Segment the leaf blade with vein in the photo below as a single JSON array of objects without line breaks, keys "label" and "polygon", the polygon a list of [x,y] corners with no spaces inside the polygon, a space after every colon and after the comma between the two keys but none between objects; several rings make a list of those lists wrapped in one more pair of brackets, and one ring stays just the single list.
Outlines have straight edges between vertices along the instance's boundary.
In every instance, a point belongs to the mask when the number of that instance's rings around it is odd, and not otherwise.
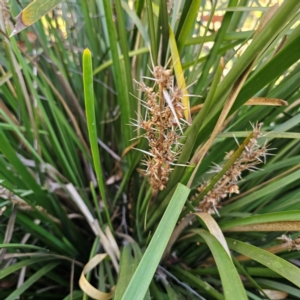
[{"label": "leaf blade with vein", "polygon": [[16,18],[16,23],[15,27],[10,36],[11,37],[15,35],[24,29],[28,27],[37,21],[43,16],[50,11],[57,5],[61,2],[63,1],[61,0],[36,0],[31,3],[24,9],[21,12]]}]

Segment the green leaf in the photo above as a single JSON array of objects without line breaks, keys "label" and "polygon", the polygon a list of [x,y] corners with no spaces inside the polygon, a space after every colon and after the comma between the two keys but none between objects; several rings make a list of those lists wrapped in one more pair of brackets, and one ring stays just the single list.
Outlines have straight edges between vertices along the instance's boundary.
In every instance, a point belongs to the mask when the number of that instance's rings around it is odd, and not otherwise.
[{"label": "green leaf", "polygon": [[34,23],[51,10],[58,4],[63,1],[61,0],[35,0],[32,2],[24,9],[22,11],[16,18],[17,22],[14,29],[11,34],[11,36],[12,36],[18,33],[22,30],[26,28]]},{"label": "green leaf", "polygon": [[177,47],[174,34],[171,27],[169,27],[169,42],[172,60],[174,70],[177,83],[178,86],[181,90],[183,95],[181,101],[183,105],[185,108],[184,112],[185,118],[187,122],[192,123],[192,121],[190,111],[190,105],[188,93],[187,89],[180,59],[180,56]]},{"label": "green leaf", "polygon": [[163,284],[167,292],[168,298],[169,299],[179,300],[178,295],[176,292],[167,282],[163,281]]},{"label": "green leaf", "polygon": [[[115,27],[113,20],[113,13],[112,9],[111,2],[107,0],[104,0],[103,3],[104,12],[106,17],[105,18],[107,29],[110,46],[110,49],[113,62],[113,67],[114,81],[118,96],[117,98],[120,107],[121,115],[121,126],[119,130],[122,131],[123,138],[122,141],[125,147],[130,145],[133,134],[131,127],[129,126],[131,117],[134,117],[134,113],[135,109],[133,104],[133,100],[131,96],[129,96],[127,81],[125,77],[124,66],[119,60],[118,41],[117,35]],[[131,162],[131,154],[129,154],[128,158]],[[125,24],[122,25],[125,26]]]},{"label": "green leaf", "polygon": [[[248,47],[244,53],[238,58],[228,74],[226,76],[219,86],[214,99],[218,99],[218,102],[210,113],[210,116],[215,115],[217,111],[219,111],[225,100],[224,96],[229,92],[228,89],[241,74],[253,59],[262,53],[262,52],[277,36],[284,25],[292,18],[294,13],[300,7],[300,3],[296,0],[289,1],[285,1],[280,7],[277,12],[267,25],[268,30],[261,30],[259,33]],[[280,62],[280,68],[275,67],[276,65],[272,63],[272,72],[267,77],[272,76],[273,79],[282,74],[282,67],[285,70],[294,62],[297,55],[299,60],[299,52],[294,52],[291,60],[287,57],[282,58]],[[256,85],[260,81],[256,79],[255,84],[251,84],[252,91],[251,95],[248,99],[243,99],[243,103],[255,94],[256,90]],[[239,96],[235,103],[241,103]],[[232,110],[236,108],[235,104]],[[243,91],[243,88],[240,93],[240,95]],[[266,73],[264,73],[265,77]]]},{"label": "green leaf", "polygon": [[[196,88],[197,89],[196,94],[200,94],[206,82],[210,70],[215,63],[215,62],[219,61],[219,58],[218,51],[221,45],[222,44],[233,15],[233,12],[226,12],[223,19],[222,24],[222,25],[218,31],[217,34],[214,44],[212,48],[209,52],[208,58],[207,59],[204,64],[202,73]],[[231,7],[237,5],[238,1],[239,0],[230,0],[228,3],[228,7]]]},{"label": "green leaf", "polygon": [[227,241],[229,248],[246,256],[256,261],[270,269],[279,274],[286,279],[293,283],[300,288],[300,284],[299,280],[300,276],[300,269],[294,265],[283,259],[269,252],[254,246],[240,241],[228,238]]},{"label": "green leaf", "polygon": [[74,247],[67,239],[62,237],[63,236],[58,237],[54,235],[49,233],[45,228],[39,225],[35,224],[34,219],[31,219],[27,216],[23,214],[18,214],[17,219],[22,225],[22,226],[26,227],[26,231],[33,234],[36,238],[37,237],[47,245],[47,247],[52,248],[59,252],[63,253],[67,255],[75,255],[79,252]]},{"label": "green leaf", "polygon": [[[1,270],[0,271],[0,279],[2,279],[9,275],[9,274],[13,273],[22,268],[30,265],[36,263],[44,262],[48,260],[53,260],[53,257],[49,257],[35,257],[28,259],[26,259],[11,265]],[[0,246],[2,249],[1,245]]]},{"label": "green leaf", "polygon": [[178,32],[177,30],[176,37],[177,45],[179,54],[181,54],[184,45],[187,38],[188,38],[195,21],[196,20],[201,0],[195,0],[190,2],[188,1],[185,2],[186,8],[186,14],[182,14],[181,17],[180,22],[182,22],[182,26]]},{"label": "green leaf", "polygon": [[273,192],[278,191],[289,184],[293,182],[298,180],[300,176],[300,170],[298,170],[274,182],[272,182],[266,186],[246,196],[234,203],[232,203],[221,209],[221,214],[224,213],[224,214],[230,212],[230,211],[240,209],[246,205],[251,203],[260,198],[267,195],[272,191]]},{"label": "green leaf", "polygon": [[226,300],[230,300],[237,299],[241,300],[244,299],[248,299],[244,288],[238,273],[230,257],[226,251],[217,239],[213,235],[206,231],[202,229],[193,229],[192,232],[200,235],[204,239],[211,251],[217,266],[220,276]]},{"label": "green leaf", "polygon": [[[104,63],[95,69],[93,73],[95,75],[107,68],[113,64],[113,60],[108,60],[108,61]],[[147,53],[149,52],[149,49],[145,47],[146,48],[142,48],[129,52],[129,57],[131,57]],[[119,57],[119,60],[122,60],[123,58],[123,56],[121,54]]]},{"label": "green leaf", "polygon": [[159,49],[156,50],[160,52],[160,59],[159,64],[164,65],[167,63],[167,54],[169,43],[169,29],[168,16],[167,5],[167,1],[163,0],[160,0],[159,13],[159,17],[157,30],[157,34],[160,38],[160,43],[157,45]]},{"label": "green leaf", "polygon": [[299,34],[295,37],[282,49],[265,65],[248,80],[240,92],[238,97],[232,109],[233,112],[241,105],[259,91],[270,82],[275,79],[279,76],[284,73],[287,68],[292,65],[300,59],[300,31]]},{"label": "green leaf", "polygon": [[4,155],[11,164],[17,171],[19,175],[28,188],[28,190],[32,190],[35,194],[34,197],[35,203],[31,202],[30,205],[39,205],[45,208],[49,212],[53,211],[51,205],[48,201],[44,201],[47,197],[45,192],[42,189],[40,185],[38,185],[34,178],[28,170],[20,160],[16,152],[12,147],[8,139],[2,130],[0,130],[0,152],[4,154]]},{"label": "green leaf", "polygon": [[112,231],[113,229],[111,222],[108,205],[106,197],[105,188],[102,169],[100,159],[98,144],[97,130],[95,109],[95,105],[93,83],[93,74],[91,52],[87,49],[85,49],[83,55],[83,74],[84,90],[84,94],[86,109],[87,124],[88,128],[89,136],[91,147],[93,160],[99,187],[100,187],[101,196],[103,200],[105,209],[106,219]]},{"label": "green leaf", "polygon": [[227,222],[223,225],[220,225],[223,230],[230,229],[230,228],[239,226],[257,224],[275,222],[283,222],[287,221],[290,222],[295,221],[299,221],[300,211],[280,211],[282,212],[277,212],[259,215],[257,215],[240,219],[232,220]]},{"label": "green leaf", "polygon": [[[265,135],[266,133],[268,137],[268,141],[275,138],[288,139],[300,139],[300,133],[294,132],[278,132],[275,131],[271,132],[265,132]],[[223,137],[231,138],[244,137],[248,136],[249,132],[245,131],[241,131],[237,132],[223,132],[219,134],[218,135],[219,138],[225,138]],[[264,132],[261,133],[264,134]]]},{"label": "green leaf", "polygon": [[[174,273],[175,273],[176,277],[182,281],[189,284],[191,287],[195,287],[198,290],[202,291],[209,294],[212,298],[212,299],[223,300],[225,299],[223,295],[220,293],[207,282],[198,276],[196,276],[191,273],[195,271],[194,269],[192,272],[190,270],[186,270],[177,264],[176,266],[172,267],[173,274]],[[201,267],[201,270],[205,270],[205,274],[208,274],[207,270],[209,270],[207,268],[203,269]]]},{"label": "green leaf", "polygon": [[62,300],[79,300],[83,299],[82,296],[83,296],[83,292],[78,290],[76,290],[72,292],[73,293],[69,295]]},{"label": "green leaf", "polygon": [[289,294],[289,295],[293,295],[295,298],[300,299],[299,289],[293,287],[279,282],[266,279],[256,279],[256,280],[258,283],[266,288],[268,288],[285,292]]},{"label": "green leaf", "polygon": [[152,2],[151,0],[146,0],[146,4],[148,20],[149,31],[150,41],[150,51],[154,66],[158,64],[157,57],[157,53],[158,45],[157,40],[155,34],[154,15],[153,11]]},{"label": "green leaf", "polygon": [[[122,299],[122,297],[135,271],[143,255],[141,250],[139,247],[139,245],[134,242],[133,242],[124,246],[124,247],[121,254],[120,264],[120,268],[119,277],[115,292],[114,299],[114,300],[118,300]],[[150,299],[150,295],[148,291],[147,294],[145,298],[143,299]]]},{"label": "green leaf", "polygon": [[38,271],[32,275],[19,287],[12,292],[9,296],[4,299],[6,300],[14,300],[17,298],[25,291],[29,288],[37,281],[42,277],[48,273],[60,263],[57,262],[53,262],[48,264],[43,267]]},{"label": "green leaf", "polygon": [[[115,0],[115,6],[117,15],[118,23],[118,27],[120,43],[121,51],[122,49],[123,58],[125,81],[127,87],[127,91],[128,95],[127,96],[130,101],[128,103],[130,110],[133,108],[133,96],[132,98],[133,90],[133,84],[130,61],[129,58],[129,52],[127,36],[127,31],[126,26],[124,26],[125,22],[124,15],[120,0]],[[130,115],[131,118],[134,115]]]},{"label": "green leaf", "polygon": [[145,295],[161,258],[174,228],[176,224],[181,210],[189,194],[190,190],[186,187],[179,183],[167,208],[159,224],[149,245],[144,254],[142,259],[129,284],[123,296],[122,300],[143,299]]},{"label": "green leaf", "polygon": [[0,244],[0,248],[10,248],[27,249],[31,249],[41,251],[45,250],[44,248],[33,245],[23,244],[15,243],[12,243],[8,244]]},{"label": "green leaf", "polygon": [[[144,27],[141,21],[135,12],[136,11],[131,10],[127,2],[123,1],[121,1],[121,3],[122,7],[134,23],[135,25],[138,29],[144,40],[146,45],[151,43],[150,42],[149,36],[146,30],[145,25]],[[148,50],[150,49],[146,48],[147,52],[150,51]],[[129,57],[131,53],[129,51]]]}]

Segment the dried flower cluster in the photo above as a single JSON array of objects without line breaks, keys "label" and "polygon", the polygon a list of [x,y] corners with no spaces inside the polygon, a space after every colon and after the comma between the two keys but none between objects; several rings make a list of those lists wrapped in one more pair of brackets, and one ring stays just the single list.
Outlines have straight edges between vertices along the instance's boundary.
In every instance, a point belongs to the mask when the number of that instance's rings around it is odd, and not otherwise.
[{"label": "dried flower cluster", "polygon": [[142,102],[147,110],[145,119],[140,121],[139,126],[145,130],[144,136],[149,140],[149,150],[147,159],[144,162],[146,166],[146,174],[149,179],[150,184],[154,192],[165,188],[171,171],[171,165],[174,164],[179,153],[180,149],[178,140],[180,136],[178,133],[179,129],[182,131],[182,119],[184,112],[184,107],[181,102],[183,96],[182,92],[178,87],[174,87],[174,79],[172,75],[172,70],[159,66],[155,66],[152,72],[154,83],[153,87],[148,87],[142,82],[138,83],[141,91],[144,93],[146,99]]},{"label": "dried flower cluster", "polygon": [[300,236],[299,236],[295,239],[294,240],[286,235],[284,233],[282,236],[277,238],[278,240],[282,240],[283,243],[288,245],[289,250],[292,251],[290,250],[295,250],[300,251]]},{"label": "dried flower cluster", "polygon": [[[230,168],[215,185],[204,197],[202,201],[198,204],[197,210],[204,212],[207,212],[211,214],[217,213],[217,208],[219,207],[219,203],[229,195],[232,194],[239,194],[239,188],[237,184],[240,179],[242,178],[241,175],[243,171],[248,170],[252,171],[257,170],[256,165],[261,163],[265,160],[268,150],[266,145],[260,146],[256,140],[261,136],[261,131],[262,123],[256,125],[253,129],[253,136],[245,147],[245,148],[240,157],[232,164]],[[197,189],[200,193],[206,188],[209,182],[205,182]],[[233,153],[233,150],[224,157],[225,161],[229,160]],[[222,168],[217,165],[213,172],[218,173]],[[263,160],[260,158],[263,157]]]}]

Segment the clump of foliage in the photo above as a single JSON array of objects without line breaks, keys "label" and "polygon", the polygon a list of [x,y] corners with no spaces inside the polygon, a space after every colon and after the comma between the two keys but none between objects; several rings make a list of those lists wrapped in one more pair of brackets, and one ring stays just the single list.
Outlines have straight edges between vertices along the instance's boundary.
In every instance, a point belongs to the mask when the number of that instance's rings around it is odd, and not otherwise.
[{"label": "clump of foliage", "polygon": [[226,1],[152,1],[148,0],[126,1],[89,0],[59,1],[34,0],[27,8],[29,1],[0,1],[1,50],[0,55],[0,223],[0,299],[11,299],[171,299],[299,299],[299,178],[300,174],[299,123],[300,51],[299,0],[286,0],[272,7],[275,1],[230,0]]}]

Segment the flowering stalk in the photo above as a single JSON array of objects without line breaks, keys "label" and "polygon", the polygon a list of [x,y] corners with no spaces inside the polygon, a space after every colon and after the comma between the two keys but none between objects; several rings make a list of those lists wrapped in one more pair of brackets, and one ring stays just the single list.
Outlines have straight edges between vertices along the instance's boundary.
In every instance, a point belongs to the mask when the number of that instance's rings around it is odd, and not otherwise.
[{"label": "flowering stalk", "polygon": [[[252,171],[257,170],[256,165],[261,163],[265,160],[268,150],[266,145],[260,146],[256,140],[261,136],[261,131],[262,123],[256,125],[253,129],[252,138],[250,138],[244,150],[240,156],[231,166],[227,171],[207,194],[203,198],[196,208],[199,211],[203,212],[207,212],[211,214],[217,213],[217,208],[220,207],[219,203],[229,195],[234,194],[239,194],[238,180],[241,180],[243,171],[248,170]],[[198,189],[199,193],[203,192],[210,182],[204,182]],[[233,153],[233,150],[224,157],[225,161],[229,160]],[[211,172],[218,173],[223,169],[217,165],[215,169]],[[261,159],[262,156],[264,160]]]},{"label": "flowering stalk", "polygon": [[181,102],[183,95],[182,91],[178,87],[174,86],[174,79],[172,75],[172,70],[159,66],[155,66],[152,72],[154,83],[153,87],[148,87],[142,82],[138,83],[141,91],[145,94],[145,101],[143,102],[147,110],[145,119],[140,122],[139,126],[145,130],[145,136],[149,143],[149,147],[148,156],[144,162],[146,166],[146,175],[152,188],[154,193],[165,188],[171,171],[171,165],[175,163],[180,150],[178,128],[182,131],[182,126],[181,122],[183,115],[185,109]]}]

